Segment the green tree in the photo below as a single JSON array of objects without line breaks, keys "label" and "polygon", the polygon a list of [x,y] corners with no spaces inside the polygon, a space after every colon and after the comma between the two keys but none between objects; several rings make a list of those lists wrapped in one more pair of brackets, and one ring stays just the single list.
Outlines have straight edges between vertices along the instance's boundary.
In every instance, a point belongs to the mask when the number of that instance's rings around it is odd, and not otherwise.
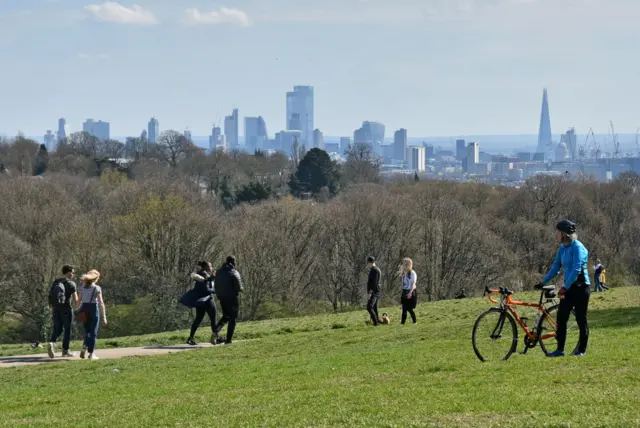
[{"label": "green tree", "polygon": [[312,148],[301,160],[295,173],[291,178],[289,183],[292,194],[299,197],[306,193],[319,194],[323,187],[327,187],[331,196],[336,195],[339,190],[340,173],[337,164],[331,160],[326,151],[316,148]]},{"label": "green tree", "polygon": [[36,154],[34,164],[34,168],[33,175],[38,176],[42,175],[47,170],[49,162],[49,157],[47,149],[45,145],[41,144]]}]

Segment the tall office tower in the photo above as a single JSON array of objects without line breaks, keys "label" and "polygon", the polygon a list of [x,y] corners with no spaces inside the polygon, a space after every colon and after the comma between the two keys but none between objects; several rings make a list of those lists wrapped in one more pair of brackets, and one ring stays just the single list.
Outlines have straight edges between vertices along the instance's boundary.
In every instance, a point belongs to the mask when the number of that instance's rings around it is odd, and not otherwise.
[{"label": "tall office tower", "polygon": [[146,129],[142,131],[140,138],[143,140],[148,141],[148,133]]},{"label": "tall office tower", "polygon": [[152,117],[148,123],[148,127],[147,136],[149,143],[151,143],[155,144],[160,133],[158,120],[153,117]]},{"label": "tall office tower", "polygon": [[547,89],[545,88],[543,91],[542,105],[541,112],[538,138],[537,153],[545,153],[545,159],[553,149],[552,144],[552,139],[549,110]]},{"label": "tall office tower", "polygon": [[57,148],[56,140],[56,136],[51,130],[47,130],[45,135],[44,136],[44,144],[47,149],[48,152],[54,152]]},{"label": "tall office tower", "polygon": [[245,149],[250,152],[264,149],[264,145],[268,140],[268,136],[265,121],[260,115],[259,117],[245,117]]},{"label": "tall office tower", "polygon": [[407,166],[408,168],[417,172],[422,172],[426,170],[426,151],[425,147],[414,146],[407,148]]},{"label": "tall office tower", "polygon": [[100,140],[105,141],[110,139],[110,126],[109,122],[97,121],[92,120],[94,119],[87,119],[83,125],[83,131],[86,132]]},{"label": "tall office tower", "polygon": [[231,115],[225,117],[224,126],[224,131],[226,143],[229,149],[234,149],[238,148],[239,144],[239,122],[238,109],[234,109]]},{"label": "tall office tower", "polygon": [[566,133],[561,136],[561,142],[566,144],[568,150],[568,154],[571,160],[574,161],[578,158],[577,141],[577,136],[574,128],[572,127],[566,131]]},{"label": "tall office tower", "polygon": [[406,162],[406,157],[408,145],[408,135],[406,129],[402,128],[402,129],[397,130],[394,134],[393,159],[397,161]]},{"label": "tall office tower", "polygon": [[314,89],[310,86],[294,86],[294,91],[286,93],[286,120],[287,130],[298,130],[302,131],[302,137],[299,145],[303,144],[307,147],[310,147],[312,143],[314,124]]},{"label": "tall office tower", "polygon": [[362,123],[362,127],[354,131],[354,144],[367,144],[373,153],[381,155],[380,150],[384,141],[385,133],[385,127],[383,124],[376,122],[366,121]]},{"label": "tall office tower", "polygon": [[66,124],[66,120],[64,118],[60,118],[58,121],[57,142],[58,144],[64,141],[68,136],[68,132]]},{"label": "tall office tower", "polygon": [[466,162],[466,172],[473,174],[476,170],[476,166],[480,161],[479,143],[475,142],[470,142],[467,147],[467,154],[465,164]]},{"label": "tall office tower", "polygon": [[456,141],[456,160],[461,161],[465,158],[466,158],[467,152],[466,141],[463,139],[459,139],[457,140]]},{"label": "tall office tower", "polygon": [[313,133],[313,147],[325,150],[325,146],[323,134],[319,129],[315,129]]},{"label": "tall office tower", "polygon": [[213,151],[219,150],[226,151],[225,138],[220,127],[213,126],[211,135],[209,138],[209,148],[210,152],[215,152]]}]

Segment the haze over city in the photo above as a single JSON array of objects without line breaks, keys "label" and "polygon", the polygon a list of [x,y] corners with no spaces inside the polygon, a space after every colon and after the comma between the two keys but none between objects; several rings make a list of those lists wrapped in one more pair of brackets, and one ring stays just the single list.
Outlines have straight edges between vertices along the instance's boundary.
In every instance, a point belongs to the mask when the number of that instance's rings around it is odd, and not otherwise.
[{"label": "haze over city", "polygon": [[55,129],[58,117],[66,117],[72,131],[80,131],[86,118],[110,121],[112,135],[139,135],[151,116],[159,117],[163,129],[191,130],[194,135],[209,135],[213,122],[219,125],[235,106],[243,116],[263,116],[270,134],[286,128],[284,93],[296,85],[312,85],[315,90],[315,125],[327,135],[350,135],[365,120],[381,121],[390,130],[404,128],[414,137],[496,134],[537,134],[542,87],[549,88],[552,133],[559,134],[572,126],[583,136],[591,126],[597,134],[607,134],[610,119],[616,123],[616,132],[634,134],[640,123],[635,106],[640,93],[637,77],[640,72],[640,59],[631,54],[640,40],[637,22],[640,5],[630,0],[577,0],[560,2],[548,0],[496,0],[489,2],[466,0],[307,0],[204,2],[141,1],[137,4],[67,0],[25,0],[0,4],[0,56],[6,66],[0,69],[0,135],[42,135],[46,129]]}]

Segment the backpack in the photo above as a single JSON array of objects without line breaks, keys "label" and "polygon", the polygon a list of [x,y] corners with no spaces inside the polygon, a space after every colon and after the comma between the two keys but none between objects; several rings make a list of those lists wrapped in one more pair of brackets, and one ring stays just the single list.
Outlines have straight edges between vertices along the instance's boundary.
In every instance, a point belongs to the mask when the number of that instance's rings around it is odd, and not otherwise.
[{"label": "backpack", "polygon": [[56,279],[52,284],[49,292],[48,301],[51,306],[59,306],[63,305],[67,303],[66,294],[66,280],[62,279]]}]

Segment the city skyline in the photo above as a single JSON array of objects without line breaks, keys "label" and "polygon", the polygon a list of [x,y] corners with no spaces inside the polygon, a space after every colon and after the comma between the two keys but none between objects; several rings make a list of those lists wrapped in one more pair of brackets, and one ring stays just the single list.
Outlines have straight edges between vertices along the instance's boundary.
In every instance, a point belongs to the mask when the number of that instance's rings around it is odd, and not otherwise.
[{"label": "city skyline", "polygon": [[76,132],[88,116],[111,122],[113,135],[138,135],[151,115],[160,119],[163,129],[191,129],[194,135],[209,135],[211,123],[221,124],[223,116],[236,106],[248,117],[262,116],[272,131],[287,129],[282,95],[294,85],[307,84],[315,88],[315,127],[327,135],[350,135],[363,120],[383,122],[389,130],[405,128],[414,136],[489,134],[535,134],[538,124],[540,88],[547,87],[552,98],[552,133],[559,134],[573,126],[582,135],[592,126],[596,134],[607,132],[609,120],[613,120],[619,133],[634,133],[640,124],[634,105],[640,93],[638,79],[640,61],[633,55],[640,30],[633,20],[640,6],[628,0],[550,1],[397,0],[393,2],[377,0],[310,0],[306,2],[235,0],[232,8],[213,8],[209,2],[194,0],[187,5],[165,0],[143,3],[138,8],[127,2],[25,0],[0,4],[0,56],[13,66],[0,69],[3,102],[0,106],[0,135],[43,135],[62,116]]}]

